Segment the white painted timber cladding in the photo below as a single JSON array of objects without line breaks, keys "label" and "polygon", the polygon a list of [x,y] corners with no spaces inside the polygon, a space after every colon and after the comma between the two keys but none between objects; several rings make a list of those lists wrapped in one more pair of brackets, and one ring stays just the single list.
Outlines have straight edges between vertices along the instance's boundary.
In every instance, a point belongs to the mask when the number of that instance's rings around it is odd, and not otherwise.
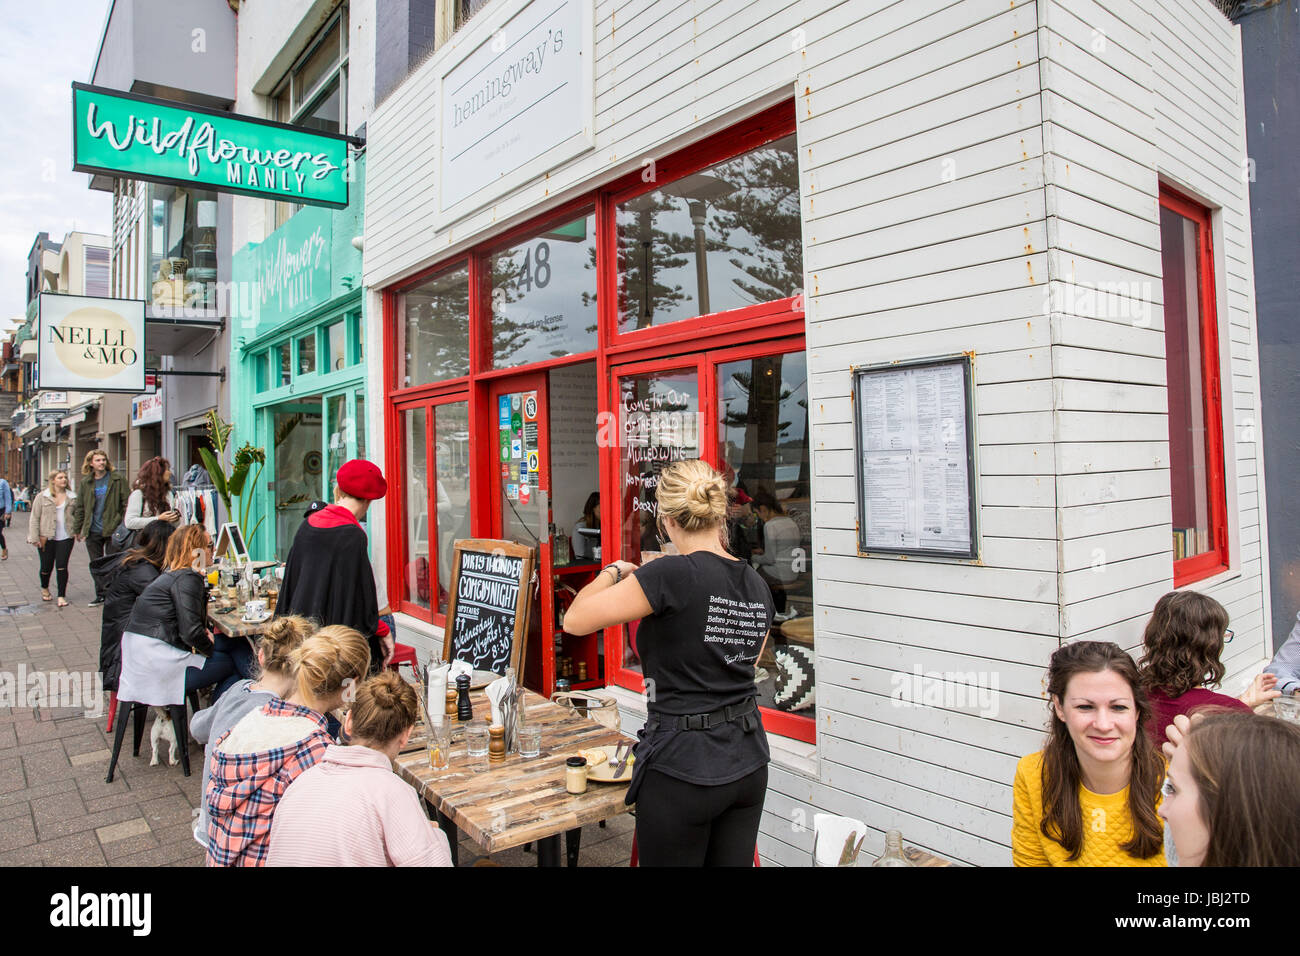
[{"label": "white painted timber cladding", "polygon": [[[439,233],[433,230],[437,54],[386,100],[370,119],[364,281],[376,289],[420,270],[507,226],[793,95],[799,122],[812,435],[818,699],[817,771],[813,776],[773,763],[759,846],[766,864],[807,865],[816,811],[859,816],[873,828],[866,852],[880,853],[885,828],[900,827],[908,841],[965,864],[1009,864],[1011,782],[1016,759],[1042,745],[1044,665],[1063,638],[1090,637],[1134,647],[1155,599],[1171,586],[1170,506],[1157,181],[1162,176],[1222,211],[1216,236],[1234,570],[1205,589],[1226,603],[1238,635],[1227,661],[1233,675],[1263,656],[1263,580],[1256,437],[1244,428],[1258,402],[1246,187],[1238,173],[1244,142],[1238,32],[1205,0],[906,0],[598,0],[596,11],[596,149]],[[850,366],[969,350],[975,352],[980,563],[857,558]],[[897,678],[917,669],[958,674],[958,682],[997,686],[996,713],[969,706],[896,707]],[[1113,302],[1087,304],[1079,290],[1114,281],[1136,282],[1145,310],[1136,323]]]}]

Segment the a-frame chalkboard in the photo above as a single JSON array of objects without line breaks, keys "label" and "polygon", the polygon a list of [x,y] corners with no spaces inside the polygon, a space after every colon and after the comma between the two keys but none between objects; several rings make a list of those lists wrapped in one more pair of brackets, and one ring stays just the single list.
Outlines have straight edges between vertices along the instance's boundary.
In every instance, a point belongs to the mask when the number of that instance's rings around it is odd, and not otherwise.
[{"label": "a-frame chalkboard", "polygon": [[444,660],[463,659],[476,669],[504,675],[508,666],[514,666],[516,674],[521,675],[532,603],[531,583],[535,561],[534,549],[510,541],[486,539],[464,539],[455,542],[446,633],[444,641]]}]

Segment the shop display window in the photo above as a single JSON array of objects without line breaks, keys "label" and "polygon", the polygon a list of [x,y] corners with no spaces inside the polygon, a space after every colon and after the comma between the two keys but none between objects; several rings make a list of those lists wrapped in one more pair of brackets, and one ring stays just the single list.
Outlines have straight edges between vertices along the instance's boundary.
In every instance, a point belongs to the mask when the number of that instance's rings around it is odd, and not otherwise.
[{"label": "shop display window", "polygon": [[1160,221],[1170,441],[1170,467],[1174,585],[1181,586],[1225,570],[1228,566],[1222,406],[1210,211],[1170,189],[1162,188],[1160,199]]},{"label": "shop display window", "polygon": [[469,371],[469,271],[467,265],[461,265],[399,295],[400,324],[397,345],[402,388],[468,375]]},{"label": "shop display window", "polygon": [[795,137],[791,134],[617,204],[618,331],[622,333],[797,296],[803,280],[801,222]]},{"label": "shop display window", "polygon": [[207,309],[216,307],[217,258],[217,195],[213,192],[161,184],[149,184],[148,191],[150,216],[147,234],[149,301],[154,310]]},{"label": "shop display window", "polygon": [[492,332],[488,345],[491,352],[491,368],[503,369],[595,350],[597,337],[596,285],[596,236],[594,211],[571,220],[546,227],[525,239],[488,255]]},{"label": "shop display window", "polygon": [[325,332],[327,347],[328,365],[326,372],[339,371],[347,365],[345,328],[346,330],[346,321],[341,321],[328,326]]}]

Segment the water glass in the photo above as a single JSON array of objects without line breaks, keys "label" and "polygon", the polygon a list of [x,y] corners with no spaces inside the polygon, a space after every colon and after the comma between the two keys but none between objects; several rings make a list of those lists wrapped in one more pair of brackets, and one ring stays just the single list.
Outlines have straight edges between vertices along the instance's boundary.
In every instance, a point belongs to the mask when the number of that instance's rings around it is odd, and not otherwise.
[{"label": "water glass", "polygon": [[467,748],[471,766],[474,772],[482,772],[488,768],[489,758],[489,726],[487,720],[475,719],[466,723],[466,732]]},{"label": "water glass", "polygon": [[430,768],[434,770],[445,770],[449,764],[450,730],[444,720],[427,729],[426,745],[429,758]]},{"label": "water glass", "polygon": [[1277,718],[1300,724],[1300,698],[1284,695],[1273,699],[1274,713]]},{"label": "water glass", "polygon": [[541,743],[542,729],[541,724],[529,724],[519,728],[519,752],[522,757],[529,758],[539,756]]}]

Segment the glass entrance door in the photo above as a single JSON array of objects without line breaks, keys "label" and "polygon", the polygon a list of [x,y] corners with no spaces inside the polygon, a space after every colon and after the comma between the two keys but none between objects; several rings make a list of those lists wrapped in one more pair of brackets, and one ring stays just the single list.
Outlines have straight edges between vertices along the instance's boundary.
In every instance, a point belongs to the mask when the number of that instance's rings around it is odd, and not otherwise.
[{"label": "glass entrance door", "polygon": [[312,501],[325,499],[327,493],[322,450],[322,404],[320,398],[303,398],[273,406],[270,410],[272,434],[272,460],[270,469],[274,477],[275,539],[276,556],[280,560],[286,559],[294,537]]}]

